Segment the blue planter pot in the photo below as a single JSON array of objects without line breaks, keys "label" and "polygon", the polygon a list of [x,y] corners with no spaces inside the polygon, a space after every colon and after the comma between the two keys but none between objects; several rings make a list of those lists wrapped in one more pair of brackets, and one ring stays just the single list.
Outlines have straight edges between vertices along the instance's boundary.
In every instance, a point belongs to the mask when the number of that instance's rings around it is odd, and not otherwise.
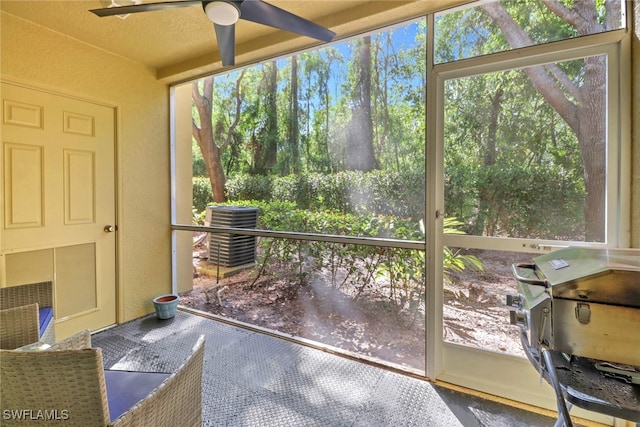
[{"label": "blue planter pot", "polygon": [[179,296],[174,294],[168,294],[155,297],[153,301],[157,317],[157,318],[162,319],[169,319],[174,317],[176,313],[179,300]]}]

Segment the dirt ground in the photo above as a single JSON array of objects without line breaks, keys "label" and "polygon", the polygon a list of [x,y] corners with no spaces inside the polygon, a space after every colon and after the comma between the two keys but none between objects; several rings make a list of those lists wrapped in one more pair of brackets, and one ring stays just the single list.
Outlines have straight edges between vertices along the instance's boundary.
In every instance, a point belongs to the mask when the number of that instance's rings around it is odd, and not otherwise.
[{"label": "dirt ground", "polygon": [[443,314],[444,320],[444,336],[446,341],[474,346],[489,350],[524,356],[520,341],[518,327],[511,325],[509,319],[510,310],[506,305],[506,295],[517,291],[511,268],[512,263],[531,262],[533,255],[492,251],[473,251],[473,254],[483,261],[484,271],[467,271],[451,276],[452,282],[445,285]]},{"label": "dirt ground", "polygon": [[[252,270],[243,270],[229,277],[216,279],[215,270],[207,269],[207,260],[194,256],[194,289],[181,295],[182,305],[231,319],[237,320],[374,358],[420,370],[424,370],[425,332],[423,316],[412,316],[406,313],[400,313],[383,297],[378,298],[369,293],[368,297],[355,299],[327,285],[328,280],[319,276],[292,292],[284,281],[259,279],[255,284]],[[484,271],[467,271],[451,276],[451,283],[445,287],[443,312],[444,320],[444,338],[448,342],[468,345],[503,353],[522,354],[517,327],[509,325],[509,310],[505,305],[505,294],[516,291],[510,268],[512,263],[530,261],[531,255],[520,255],[512,259],[495,252],[473,252],[484,262]]]}]

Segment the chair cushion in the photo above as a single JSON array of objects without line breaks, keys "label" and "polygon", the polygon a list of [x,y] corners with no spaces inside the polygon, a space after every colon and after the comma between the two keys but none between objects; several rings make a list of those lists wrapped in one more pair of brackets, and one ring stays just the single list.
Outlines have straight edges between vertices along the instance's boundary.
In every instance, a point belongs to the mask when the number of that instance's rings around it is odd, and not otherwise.
[{"label": "chair cushion", "polygon": [[39,326],[40,336],[42,336],[53,317],[53,309],[50,307],[46,307],[42,308],[39,308]]},{"label": "chair cushion", "polygon": [[113,421],[133,406],[139,401],[148,395],[167,378],[172,374],[166,373],[134,372],[130,371],[110,370],[105,370],[105,380],[111,421]]}]

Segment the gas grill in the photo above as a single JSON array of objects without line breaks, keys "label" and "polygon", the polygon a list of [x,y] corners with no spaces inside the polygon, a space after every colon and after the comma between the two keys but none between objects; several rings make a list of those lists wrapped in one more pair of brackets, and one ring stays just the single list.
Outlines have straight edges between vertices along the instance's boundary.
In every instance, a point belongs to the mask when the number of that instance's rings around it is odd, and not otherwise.
[{"label": "gas grill", "polygon": [[[530,361],[553,386],[557,396],[559,413],[567,426],[572,425],[568,414],[571,404],[624,419],[640,422],[640,249],[565,248],[534,258],[532,264],[514,264],[512,268],[517,284],[518,294],[507,295],[507,305],[512,307],[510,323],[520,326],[522,345]],[[568,410],[565,404],[565,400],[570,403]]]}]

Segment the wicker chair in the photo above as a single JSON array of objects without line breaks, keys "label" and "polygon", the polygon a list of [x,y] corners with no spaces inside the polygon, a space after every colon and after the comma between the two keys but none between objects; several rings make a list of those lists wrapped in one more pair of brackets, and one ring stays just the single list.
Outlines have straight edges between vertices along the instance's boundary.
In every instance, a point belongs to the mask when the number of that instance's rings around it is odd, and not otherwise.
[{"label": "wicker chair", "polygon": [[[43,282],[30,284],[0,288],[0,311],[3,321],[0,325],[0,349],[12,349],[37,341],[41,341],[51,345],[55,343],[55,336],[53,314],[53,286],[51,282]],[[10,310],[37,304],[37,316],[33,316],[31,307],[21,310]],[[39,332],[34,340],[31,334],[34,329]],[[33,341],[24,341],[32,338]],[[20,343],[14,346],[14,342]],[[32,322],[27,324],[24,322]]]},{"label": "wicker chair", "polygon": [[25,305],[4,310],[0,310],[0,349],[13,349],[39,341],[40,337],[39,328],[39,312],[38,303]]},{"label": "wicker chair", "polygon": [[[47,351],[23,352],[12,350],[0,350],[0,384],[0,404],[3,408],[3,426],[17,426],[46,425],[46,419],[58,426],[152,426],[156,427],[201,426],[202,420],[201,396],[202,370],[204,351],[204,335],[200,336],[187,359],[174,373],[166,374],[103,370],[102,351],[98,348],[90,348],[90,336],[88,330],[55,345]],[[24,414],[24,408],[28,408],[31,412]],[[4,414],[19,414],[9,417]]]}]

